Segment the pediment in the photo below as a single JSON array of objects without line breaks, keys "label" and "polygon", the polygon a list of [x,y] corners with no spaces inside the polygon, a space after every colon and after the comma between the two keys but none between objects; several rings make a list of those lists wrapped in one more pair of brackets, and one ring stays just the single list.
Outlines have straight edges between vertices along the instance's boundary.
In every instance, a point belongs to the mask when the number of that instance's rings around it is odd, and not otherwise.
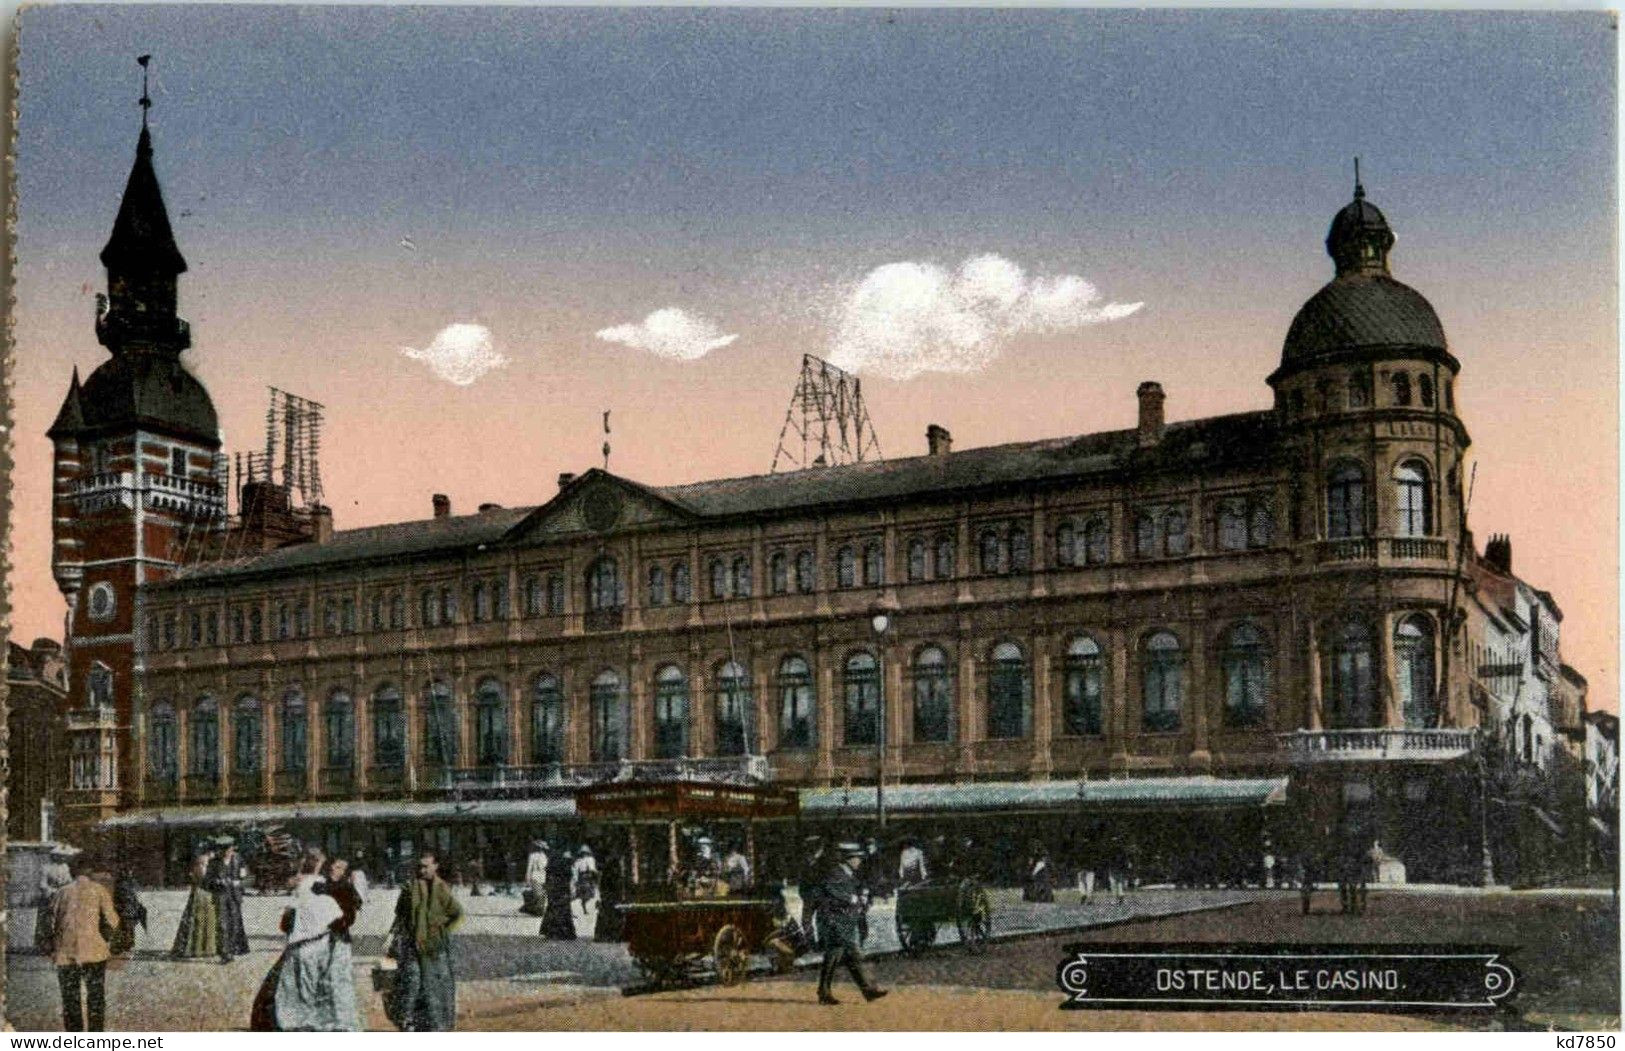
[{"label": "pediment", "polygon": [[516,543],[564,536],[607,535],[645,528],[679,524],[692,517],[680,505],[643,486],[596,469],[570,483],[550,502],[538,508],[514,527],[508,537]]}]

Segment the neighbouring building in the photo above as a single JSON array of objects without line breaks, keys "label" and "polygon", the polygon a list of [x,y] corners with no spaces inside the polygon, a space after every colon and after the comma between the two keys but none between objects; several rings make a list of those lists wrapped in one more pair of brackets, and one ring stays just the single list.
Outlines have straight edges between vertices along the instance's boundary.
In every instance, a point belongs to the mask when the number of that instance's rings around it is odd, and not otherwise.
[{"label": "neighbouring building", "polygon": [[[417,845],[514,864],[537,831],[601,840],[612,853],[625,830],[583,827],[568,793],[597,780],[678,771],[800,785],[806,823],[867,821],[882,777],[895,829],[973,835],[992,866],[1015,870],[1030,838],[1042,838],[1064,863],[1129,869],[1142,879],[1257,879],[1265,856],[1383,847],[1385,879],[1480,880],[1483,824],[1469,754],[1501,656],[1544,683],[1557,667],[1556,606],[1482,560],[1464,522],[1462,458],[1470,439],[1454,393],[1459,363],[1430,304],[1390,274],[1391,227],[1358,184],[1324,241],[1335,275],[1293,319],[1262,409],[1196,420],[1168,420],[1160,384],[1140,384],[1136,427],[956,451],[946,428],[932,426],[919,456],[658,487],[596,469],[566,476],[536,505],[456,515],[440,495],[425,519],[335,532],[324,509],[300,518],[269,479],[246,486],[228,522],[215,407],[181,360],[191,336],[176,307],[183,260],[170,231],[146,128],[103,261],[110,292],[95,329],[111,356],[81,386],[76,373],[56,422],[55,575],[70,605],[74,754],[98,758],[69,792],[70,820],[175,876],[194,838],[222,826],[269,820],[389,866]],[[1507,717],[1535,711],[1514,688]],[[763,832],[787,851],[793,829]],[[1546,716],[1525,739],[1554,733]]]},{"label": "neighbouring building", "polygon": [[25,648],[15,643],[7,644],[7,721],[9,748],[6,833],[10,844],[50,842],[55,838],[57,809],[62,802],[69,779],[70,761],[67,751],[66,722],[68,707],[68,677],[60,643],[41,637]]}]

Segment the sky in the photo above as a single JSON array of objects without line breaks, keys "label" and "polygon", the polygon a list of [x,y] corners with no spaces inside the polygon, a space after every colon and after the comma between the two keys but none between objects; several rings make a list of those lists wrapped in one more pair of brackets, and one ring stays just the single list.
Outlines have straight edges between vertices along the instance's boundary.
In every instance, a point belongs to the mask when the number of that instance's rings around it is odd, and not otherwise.
[{"label": "sky", "polygon": [[652,485],[767,471],[803,353],[825,356],[859,373],[883,456],[920,455],[928,423],[949,427],[959,448],[1132,426],[1138,382],[1160,380],[1171,420],[1269,407],[1268,376],[1294,312],[1333,272],[1322,239],[1352,189],[1352,157],[1397,234],[1393,273],[1434,303],[1462,369],[1456,396],[1479,465],[1470,516],[1476,538],[1511,533],[1517,572],[1561,604],[1564,657],[1590,679],[1594,707],[1618,707],[1618,415],[1614,27],[1607,13],[1035,10],[806,10],[41,6],[20,15],[13,628],[15,637],[60,636],[63,605],[50,576],[48,428],[76,364],[84,375],[106,358],[92,331],[100,252],[118,205],[139,127],[137,54],[152,53],[155,161],[188,270],[180,294],[196,343],[185,359],[217,403],[229,452],[262,444],[266,387],[275,385],[326,404],[322,474],[338,528],[429,516],[431,493],[449,493],[455,511],[548,500],[560,474],[599,464],[603,410],[612,411],[612,470]]}]

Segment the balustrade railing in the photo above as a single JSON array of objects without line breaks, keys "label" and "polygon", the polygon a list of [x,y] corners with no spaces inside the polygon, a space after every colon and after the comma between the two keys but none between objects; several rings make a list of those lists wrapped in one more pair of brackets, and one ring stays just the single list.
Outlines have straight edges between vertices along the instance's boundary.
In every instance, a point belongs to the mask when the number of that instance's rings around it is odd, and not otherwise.
[{"label": "balustrade railing", "polygon": [[1377,728],[1310,731],[1304,730],[1278,735],[1279,745],[1295,763],[1378,761],[1416,761],[1459,758],[1470,752],[1475,731],[1471,729],[1443,728],[1433,729]]},{"label": "balustrade railing", "polygon": [[465,795],[482,794],[506,795],[568,790],[594,784],[629,780],[652,781],[689,779],[736,784],[762,783],[771,779],[771,770],[765,758],[760,756],[606,762],[579,764],[509,765],[470,767],[438,770],[424,784]]}]

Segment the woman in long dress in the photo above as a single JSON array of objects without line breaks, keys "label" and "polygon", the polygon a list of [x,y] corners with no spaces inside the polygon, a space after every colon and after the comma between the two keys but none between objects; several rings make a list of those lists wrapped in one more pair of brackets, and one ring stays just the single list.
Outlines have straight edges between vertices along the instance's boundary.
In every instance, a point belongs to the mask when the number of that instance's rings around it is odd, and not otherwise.
[{"label": "woman in long dress", "polygon": [[323,879],[324,858],[318,850],[307,854],[296,885],[294,903],[283,916],[288,938],[287,947],[261,987],[252,1011],[251,1029],[259,1031],[360,1031],[362,1027],[356,1005],[349,932],[360,902],[341,874],[338,880]]},{"label": "woman in long dress", "polygon": [[214,958],[220,956],[219,915],[215,896],[207,884],[209,869],[213,856],[212,851],[203,851],[194,859],[189,874],[190,892],[176,935],[171,954],[176,958]]}]

